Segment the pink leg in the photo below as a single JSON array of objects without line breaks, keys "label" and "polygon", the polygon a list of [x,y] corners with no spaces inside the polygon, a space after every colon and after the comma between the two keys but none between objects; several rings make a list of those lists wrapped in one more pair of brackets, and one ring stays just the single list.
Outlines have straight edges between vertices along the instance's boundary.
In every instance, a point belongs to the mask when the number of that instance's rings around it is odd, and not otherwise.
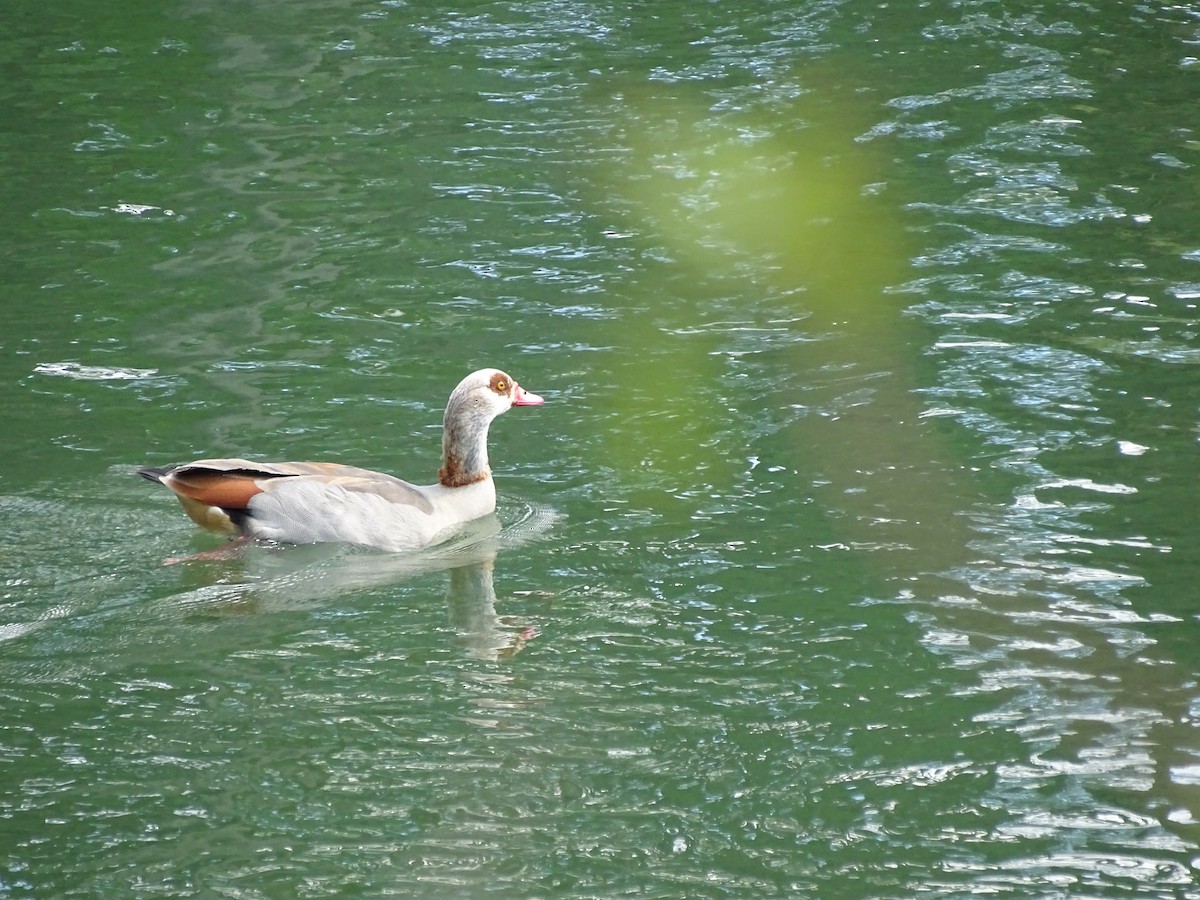
[{"label": "pink leg", "polygon": [[178,557],[170,557],[164,560],[162,565],[172,565],[182,563],[188,563],[208,561],[217,561],[235,559],[243,554],[247,545],[252,539],[243,535],[235,538],[226,544],[214,550]]}]

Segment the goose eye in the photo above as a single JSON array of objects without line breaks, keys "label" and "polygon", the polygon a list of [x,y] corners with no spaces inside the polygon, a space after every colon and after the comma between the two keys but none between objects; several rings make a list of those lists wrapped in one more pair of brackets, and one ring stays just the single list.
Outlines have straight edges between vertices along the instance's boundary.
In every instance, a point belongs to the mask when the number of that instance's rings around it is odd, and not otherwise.
[{"label": "goose eye", "polygon": [[503,379],[497,379],[492,386],[494,391],[500,394],[503,394],[509,392],[509,383]]}]

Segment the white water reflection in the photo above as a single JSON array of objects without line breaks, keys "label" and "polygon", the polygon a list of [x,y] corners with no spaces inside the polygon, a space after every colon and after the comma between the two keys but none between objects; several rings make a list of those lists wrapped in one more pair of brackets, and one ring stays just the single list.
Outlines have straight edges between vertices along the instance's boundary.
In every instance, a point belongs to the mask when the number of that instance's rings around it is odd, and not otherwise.
[{"label": "white water reflection", "polygon": [[516,517],[503,527],[495,514],[471,522],[449,540],[425,551],[407,554],[387,554],[370,549],[328,544],[294,546],[240,545],[232,577],[224,564],[198,557],[171,562],[193,568],[211,567],[219,581],[194,588],[165,601],[183,612],[266,613],[316,609],[355,593],[399,584],[432,573],[447,572],[446,601],[449,625],[458,644],[472,657],[496,660],[513,655],[538,634],[536,626],[502,616],[498,611],[493,575],[497,557],[544,539],[562,517],[554,508],[539,504],[517,504],[504,503],[501,510]]}]

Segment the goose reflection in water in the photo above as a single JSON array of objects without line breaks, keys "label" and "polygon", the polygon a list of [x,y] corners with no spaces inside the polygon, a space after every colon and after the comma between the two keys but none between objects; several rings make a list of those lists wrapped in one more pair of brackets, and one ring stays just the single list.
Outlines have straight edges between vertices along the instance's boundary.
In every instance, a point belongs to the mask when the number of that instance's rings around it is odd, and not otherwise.
[{"label": "goose reflection in water", "polygon": [[322,607],[351,592],[383,588],[443,570],[448,574],[445,597],[449,627],[454,631],[456,643],[472,658],[491,660],[509,659],[540,633],[533,624],[497,614],[493,574],[497,555],[537,539],[549,530],[560,516],[550,508],[525,504],[516,521],[503,528],[494,513],[471,523],[447,542],[418,554],[391,554],[345,545],[323,544],[284,546],[249,545],[239,554],[216,561],[200,553],[180,569],[203,581],[171,599],[172,606],[187,612],[224,615],[303,611]]},{"label": "goose reflection in water", "polygon": [[520,652],[528,641],[537,637],[540,632],[535,624],[522,622],[512,617],[498,615],[495,606],[496,596],[493,581],[494,558],[450,569],[446,597],[450,626],[455,629],[457,642],[473,658],[495,661],[510,658]]}]

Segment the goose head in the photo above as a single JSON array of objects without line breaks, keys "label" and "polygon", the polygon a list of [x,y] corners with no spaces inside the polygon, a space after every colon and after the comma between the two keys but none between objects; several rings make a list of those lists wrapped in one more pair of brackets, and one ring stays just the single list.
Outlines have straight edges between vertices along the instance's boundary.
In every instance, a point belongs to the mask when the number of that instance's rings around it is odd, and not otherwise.
[{"label": "goose head", "polygon": [[490,477],[487,449],[488,430],[493,419],[514,406],[529,406],[543,404],[543,398],[524,389],[506,373],[496,369],[481,369],[466,376],[452,392],[446,407],[443,422],[443,465],[439,472],[439,482],[448,487],[464,486]]}]

